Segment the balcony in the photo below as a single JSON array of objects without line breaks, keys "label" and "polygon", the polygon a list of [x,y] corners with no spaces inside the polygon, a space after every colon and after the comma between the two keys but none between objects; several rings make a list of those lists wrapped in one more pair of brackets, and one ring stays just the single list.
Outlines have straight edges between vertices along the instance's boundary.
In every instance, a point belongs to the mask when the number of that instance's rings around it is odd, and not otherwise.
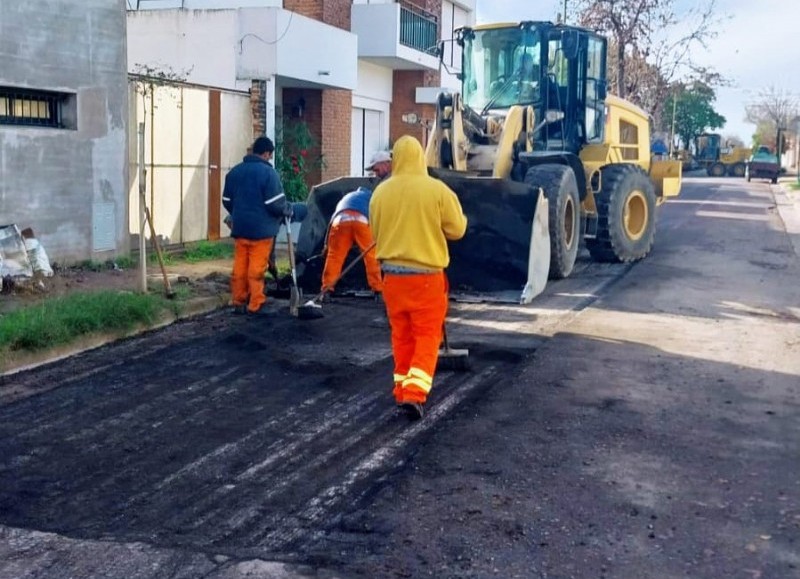
[{"label": "balcony", "polygon": [[436,16],[408,2],[398,3],[358,4],[352,5],[352,22],[351,31],[358,36],[358,58],[396,70],[438,70],[439,64],[435,51],[439,39],[438,32],[438,24]]}]

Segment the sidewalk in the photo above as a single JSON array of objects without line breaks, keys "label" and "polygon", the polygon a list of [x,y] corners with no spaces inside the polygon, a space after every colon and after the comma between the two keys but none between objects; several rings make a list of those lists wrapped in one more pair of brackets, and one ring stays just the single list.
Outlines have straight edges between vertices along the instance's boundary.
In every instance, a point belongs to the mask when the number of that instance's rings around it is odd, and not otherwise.
[{"label": "sidewalk", "polygon": [[785,229],[790,238],[796,256],[800,258],[800,188],[792,188],[798,184],[797,175],[788,175],[780,178],[778,183],[779,187],[779,191],[775,191],[776,208],[784,224]]}]

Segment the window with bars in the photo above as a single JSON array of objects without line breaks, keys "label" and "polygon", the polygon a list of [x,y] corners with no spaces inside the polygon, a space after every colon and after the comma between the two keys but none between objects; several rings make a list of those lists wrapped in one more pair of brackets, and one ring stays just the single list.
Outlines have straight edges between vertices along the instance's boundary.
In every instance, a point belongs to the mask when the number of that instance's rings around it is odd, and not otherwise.
[{"label": "window with bars", "polygon": [[57,92],[34,90],[0,86],[0,125],[35,126],[57,128],[65,128],[64,117],[64,105],[72,95]]}]

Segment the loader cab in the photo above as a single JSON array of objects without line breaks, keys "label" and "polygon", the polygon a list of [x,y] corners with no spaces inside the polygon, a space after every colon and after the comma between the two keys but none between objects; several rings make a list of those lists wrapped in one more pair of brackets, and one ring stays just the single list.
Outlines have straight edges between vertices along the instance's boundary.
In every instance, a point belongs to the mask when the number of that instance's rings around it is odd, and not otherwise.
[{"label": "loader cab", "polygon": [[696,158],[699,163],[710,163],[718,160],[721,152],[721,135],[713,133],[704,133],[696,136],[695,143]]},{"label": "loader cab", "polygon": [[[456,40],[462,47],[462,93],[464,106],[483,117],[502,115],[514,105],[533,106],[535,118],[533,141],[535,150],[566,151],[577,153],[585,144],[602,142],[605,123],[606,71],[606,39],[588,30],[544,22],[524,22],[518,23],[461,28]],[[543,124],[543,119],[558,119]]]}]

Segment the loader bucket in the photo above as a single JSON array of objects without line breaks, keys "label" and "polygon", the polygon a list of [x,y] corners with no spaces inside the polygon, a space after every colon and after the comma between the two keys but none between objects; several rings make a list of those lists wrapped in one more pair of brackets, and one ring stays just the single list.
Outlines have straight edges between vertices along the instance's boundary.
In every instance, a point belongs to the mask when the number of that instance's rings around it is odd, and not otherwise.
[{"label": "loader bucket", "polygon": [[[548,277],[550,254],[547,201],[542,193],[526,184],[504,179],[471,176],[441,169],[429,169],[430,174],[446,183],[457,194],[468,221],[467,233],[461,240],[448,243],[451,259],[447,272],[452,293],[469,295],[509,292],[515,295],[514,301],[527,303],[544,288]],[[317,258],[324,246],[328,224],[336,205],[343,195],[361,186],[374,188],[375,180],[368,178],[343,178],[314,187],[308,198],[308,214],[302,225],[297,245],[297,267],[299,282],[304,291],[319,291],[324,257]],[[367,290],[363,264],[359,265],[337,284],[337,292]],[[358,247],[354,247],[346,263],[358,255]]]},{"label": "loader bucket", "polygon": [[527,303],[545,287],[549,271],[550,253],[547,201],[541,191],[523,183],[497,178],[469,176],[461,173],[438,169],[430,169],[431,175],[442,180],[456,193],[468,220],[467,232],[462,239],[449,244],[451,260],[447,274],[453,293],[515,292],[518,297],[514,300]]},{"label": "loader bucket", "polygon": [[657,198],[659,203],[664,202],[666,198],[679,195],[681,187],[682,165],[682,161],[670,160],[652,160],[650,168],[650,177],[654,184]]}]

